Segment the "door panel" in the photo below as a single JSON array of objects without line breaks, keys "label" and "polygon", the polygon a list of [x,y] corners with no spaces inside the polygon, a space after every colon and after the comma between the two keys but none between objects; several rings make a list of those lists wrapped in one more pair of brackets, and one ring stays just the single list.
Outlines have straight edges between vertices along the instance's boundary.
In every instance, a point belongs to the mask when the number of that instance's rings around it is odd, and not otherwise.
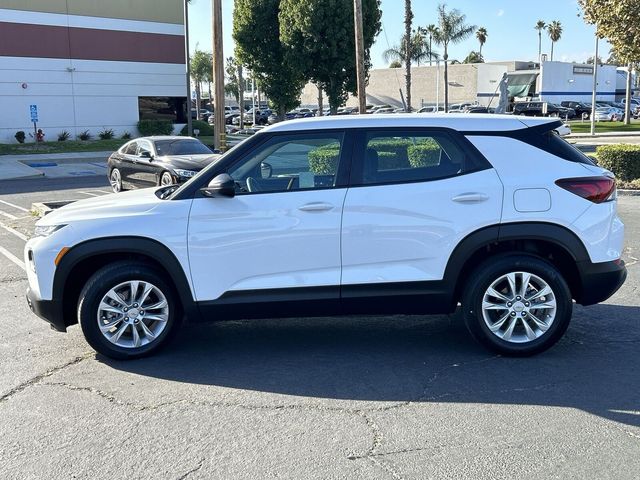
[{"label": "door panel", "polygon": [[340,243],[342,210],[346,194],[344,133],[340,132],[309,132],[304,134],[287,133],[269,137],[257,148],[229,166],[226,171],[236,182],[236,197],[195,198],[191,211],[188,236],[190,263],[197,301],[212,301],[229,292],[334,286],[327,298],[338,298],[341,266]]},{"label": "door panel", "polygon": [[[340,230],[341,214],[346,188],[314,191],[298,191],[252,195],[241,195],[234,198],[198,198],[193,201],[189,225],[189,254],[193,281],[197,301],[215,300],[228,291],[321,286],[338,286],[340,282]],[[313,205],[324,205],[323,209],[305,209]]]},{"label": "door panel", "polygon": [[352,171],[353,188],[348,191],[343,212],[342,243],[342,285],[378,283],[415,282],[442,280],[447,262],[454,248],[468,234],[482,227],[500,223],[503,187],[497,174],[480,154],[455,132],[430,129],[419,129],[412,131],[393,129],[383,129],[362,134],[357,142]]}]

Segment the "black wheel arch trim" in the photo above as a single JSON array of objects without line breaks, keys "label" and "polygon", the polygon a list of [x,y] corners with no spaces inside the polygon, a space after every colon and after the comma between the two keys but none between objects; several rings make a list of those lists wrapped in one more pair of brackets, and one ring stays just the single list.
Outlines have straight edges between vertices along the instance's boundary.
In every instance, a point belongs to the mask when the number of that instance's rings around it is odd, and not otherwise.
[{"label": "black wheel arch trim", "polygon": [[92,257],[111,253],[116,254],[124,254],[143,255],[150,258],[159,264],[168,272],[170,277],[167,281],[173,284],[180,299],[185,314],[189,316],[199,315],[187,275],[177,258],[167,246],[156,240],[148,238],[135,236],[118,236],[88,240],[78,244],[71,248],[64,256],[57,267],[55,272],[53,286],[53,299],[57,301],[61,308],[64,308],[64,289],[70,274],[79,263]]},{"label": "black wheel arch trim", "polygon": [[444,278],[444,283],[453,292],[458,284],[460,275],[469,259],[482,248],[501,242],[512,240],[535,240],[549,242],[565,250],[575,262],[582,280],[586,266],[592,264],[586,248],[577,235],[565,227],[555,224],[543,222],[515,222],[510,223],[491,225],[472,232],[460,241],[452,253],[445,269]]}]

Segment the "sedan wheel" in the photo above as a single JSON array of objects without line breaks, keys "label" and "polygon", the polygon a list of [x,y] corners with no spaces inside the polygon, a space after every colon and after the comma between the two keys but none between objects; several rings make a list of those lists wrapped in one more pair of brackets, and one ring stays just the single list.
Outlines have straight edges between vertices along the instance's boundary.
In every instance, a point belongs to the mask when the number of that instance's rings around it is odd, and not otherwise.
[{"label": "sedan wheel", "polygon": [[169,186],[175,184],[173,178],[169,172],[164,172],[161,177],[160,181],[160,185],[163,186]]},{"label": "sedan wheel", "polygon": [[122,184],[122,180],[120,171],[116,168],[114,168],[111,172],[109,179],[110,179],[110,182],[113,192],[118,193],[122,191],[123,189]]}]

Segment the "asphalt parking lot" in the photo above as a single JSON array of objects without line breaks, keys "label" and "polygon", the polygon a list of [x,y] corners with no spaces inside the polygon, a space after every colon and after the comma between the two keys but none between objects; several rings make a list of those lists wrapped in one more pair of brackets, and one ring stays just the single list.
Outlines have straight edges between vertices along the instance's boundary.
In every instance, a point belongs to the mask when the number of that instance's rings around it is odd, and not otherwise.
[{"label": "asphalt parking lot", "polygon": [[168,348],[155,357],[131,362],[118,362],[93,354],[76,326],[66,334],[56,333],[30,312],[24,299],[27,282],[22,263],[22,247],[36,220],[29,212],[32,202],[86,198],[109,193],[104,176],[0,182],[0,451],[0,479],[108,478],[203,479],[321,478],[326,479],[422,479],[429,478],[520,479],[638,479],[640,465],[640,197],[620,197],[619,210],[627,229],[625,253],[630,277],[620,291],[605,304],[585,308],[577,306],[567,334],[554,349],[531,359],[511,359],[492,355],[472,341],[456,316],[335,318],[307,318],[259,321],[236,321],[185,327]]}]

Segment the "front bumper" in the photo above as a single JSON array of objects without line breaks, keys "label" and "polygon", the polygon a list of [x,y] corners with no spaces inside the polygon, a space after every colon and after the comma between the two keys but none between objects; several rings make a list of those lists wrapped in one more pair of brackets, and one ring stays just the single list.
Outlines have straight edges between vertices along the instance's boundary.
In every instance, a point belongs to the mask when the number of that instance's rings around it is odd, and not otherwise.
[{"label": "front bumper", "polygon": [[576,299],[577,303],[584,305],[592,305],[606,300],[612,296],[622,285],[626,279],[627,273],[624,261],[620,260],[615,260],[617,261],[597,263],[584,262],[579,265],[582,283],[582,289],[580,297]]},{"label": "front bumper", "polygon": [[66,327],[61,306],[59,303],[53,300],[42,300],[37,298],[29,287],[26,294],[26,300],[32,312],[49,323],[52,329],[62,332],[66,332]]}]

